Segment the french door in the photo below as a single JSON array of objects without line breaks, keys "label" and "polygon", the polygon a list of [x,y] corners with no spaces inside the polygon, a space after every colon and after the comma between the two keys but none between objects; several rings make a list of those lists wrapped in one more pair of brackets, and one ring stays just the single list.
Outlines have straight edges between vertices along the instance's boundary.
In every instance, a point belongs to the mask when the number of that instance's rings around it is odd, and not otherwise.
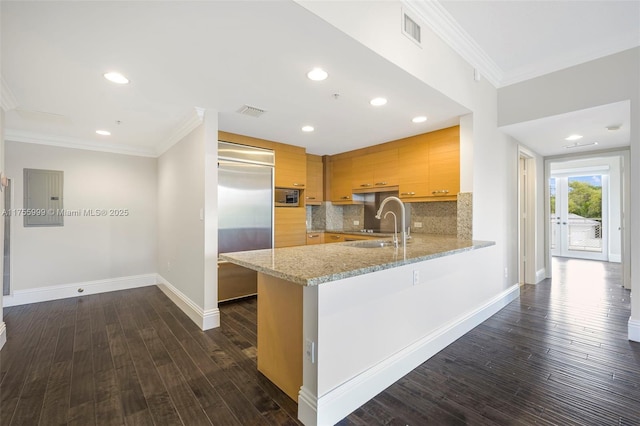
[{"label": "french door", "polygon": [[608,261],[608,237],[607,233],[608,217],[608,175],[604,174],[556,175],[550,178],[550,231],[551,251],[553,256],[557,256]]}]

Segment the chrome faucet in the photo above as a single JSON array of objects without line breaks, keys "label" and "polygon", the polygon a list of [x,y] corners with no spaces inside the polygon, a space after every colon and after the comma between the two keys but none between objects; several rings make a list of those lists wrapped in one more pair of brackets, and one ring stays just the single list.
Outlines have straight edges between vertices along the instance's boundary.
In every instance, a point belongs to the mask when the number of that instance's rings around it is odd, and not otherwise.
[{"label": "chrome faucet", "polygon": [[[400,205],[401,209],[401,224],[402,228],[401,232],[401,236],[403,247],[403,252],[406,253],[406,243],[407,237],[406,239],[405,222],[405,207],[403,203],[399,198],[394,196],[390,196],[383,200],[375,217],[380,220],[381,218],[381,214],[383,210],[385,205],[390,201],[396,201]],[[395,229],[397,232],[397,223]],[[395,213],[394,216],[395,219]]]},{"label": "chrome faucet", "polygon": [[397,232],[397,219],[396,214],[392,211],[387,211],[384,216],[385,219],[389,213],[390,214],[393,215],[394,221],[394,237],[393,239],[394,247],[398,248],[397,247],[399,246],[399,242]]}]

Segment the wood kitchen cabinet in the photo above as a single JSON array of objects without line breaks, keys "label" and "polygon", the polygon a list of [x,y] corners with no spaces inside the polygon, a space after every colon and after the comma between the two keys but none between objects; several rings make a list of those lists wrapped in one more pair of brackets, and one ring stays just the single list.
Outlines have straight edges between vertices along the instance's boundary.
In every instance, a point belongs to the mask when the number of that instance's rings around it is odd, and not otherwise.
[{"label": "wood kitchen cabinet", "polygon": [[458,126],[453,131],[449,132],[441,138],[437,138],[429,142],[429,187],[432,197],[447,199],[456,199],[460,188],[460,160],[459,137]]},{"label": "wood kitchen cabinet", "polygon": [[305,201],[306,205],[320,205],[324,199],[323,192],[323,182],[324,178],[322,157],[317,155],[310,154],[306,154],[306,172],[307,176],[306,181],[307,186],[305,190]]},{"label": "wood kitchen cabinet", "polygon": [[365,154],[361,156],[354,157],[352,169],[352,189],[362,192],[372,189],[375,189],[398,185],[398,148],[383,149],[385,150]]},{"label": "wood kitchen cabinet", "polygon": [[399,162],[402,166],[399,170],[399,194],[401,199],[406,202],[419,201],[436,201],[455,200],[460,189],[459,126],[453,127],[401,140],[399,150]]},{"label": "wood kitchen cabinet", "polygon": [[344,234],[334,233],[329,233],[325,232],[324,235],[324,243],[329,243],[344,242],[345,240],[345,236]]},{"label": "wood kitchen cabinet", "polygon": [[304,148],[280,143],[276,143],[274,147],[275,153],[275,187],[304,189],[306,187],[307,173],[307,163],[306,152]]},{"label": "wood kitchen cabinet", "polygon": [[399,172],[399,197],[405,201],[410,201],[411,198],[423,198],[429,196],[429,175],[428,168],[429,156],[428,141],[425,134],[403,140],[403,144],[399,149],[399,163],[402,164],[402,168]]},{"label": "wood kitchen cabinet", "polygon": [[305,207],[274,207],[274,244],[275,248],[294,246],[306,245],[306,211]]},{"label": "wood kitchen cabinet", "polygon": [[352,158],[348,157],[335,157],[331,159],[331,201],[335,204],[353,204],[352,191]]},{"label": "wood kitchen cabinet", "polygon": [[306,236],[306,244],[308,245],[319,244],[323,244],[324,242],[324,232],[308,232]]},{"label": "wood kitchen cabinet", "polygon": [[332,243],[353,241],[368,240],[373,240],[384,239],[384,237],[377,235],[372,235],[364,233],[360,234],[350,233],[336,233],[324,232],[324,243]]},{"label": "wood kitchen cabinet", "polygon": [[405,202],[447,201],[456,200],[460,187],[460,158],[459,125],[449,128],[348,152],[335,155],[330,158],[331,171],[330,175],[331,201],[335,204],[354,204],[353,194],[381,191],[385,188],[398,188],[400,198]]}]

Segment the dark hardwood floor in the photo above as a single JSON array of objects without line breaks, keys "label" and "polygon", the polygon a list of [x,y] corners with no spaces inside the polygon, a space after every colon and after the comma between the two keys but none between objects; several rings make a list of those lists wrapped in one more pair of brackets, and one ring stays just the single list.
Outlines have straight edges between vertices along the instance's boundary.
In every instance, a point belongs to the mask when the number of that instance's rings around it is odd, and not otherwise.
[{"label": "dark hardwood floor", "polygon": [[[215,425],[297,425],[296,404],[256,371],[256,299],[221,304],[222,327],[202,333],[156,286],[137,289],[9,308],[4,311],[9,340],[0,353],[0,425],[98,424]],[[573,425],[640,425],[640,344],[627,341],[630,293],[620,286],[620,265],[580,260],[554,259],[554,282],[546,281],[536,286],[523,286],[520,298],[446,348],[340,422],[341,425],[521,425],[536,424]]]}]

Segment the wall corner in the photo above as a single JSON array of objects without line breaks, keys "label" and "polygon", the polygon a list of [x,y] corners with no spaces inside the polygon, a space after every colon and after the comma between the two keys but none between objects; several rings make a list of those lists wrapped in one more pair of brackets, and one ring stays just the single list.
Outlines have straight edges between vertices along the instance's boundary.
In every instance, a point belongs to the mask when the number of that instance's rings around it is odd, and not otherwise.
[{"label": "wall corner", "polygon": [[636,342],[640,342],[640,320],[630,318],[628,322],[628,340]]}]

